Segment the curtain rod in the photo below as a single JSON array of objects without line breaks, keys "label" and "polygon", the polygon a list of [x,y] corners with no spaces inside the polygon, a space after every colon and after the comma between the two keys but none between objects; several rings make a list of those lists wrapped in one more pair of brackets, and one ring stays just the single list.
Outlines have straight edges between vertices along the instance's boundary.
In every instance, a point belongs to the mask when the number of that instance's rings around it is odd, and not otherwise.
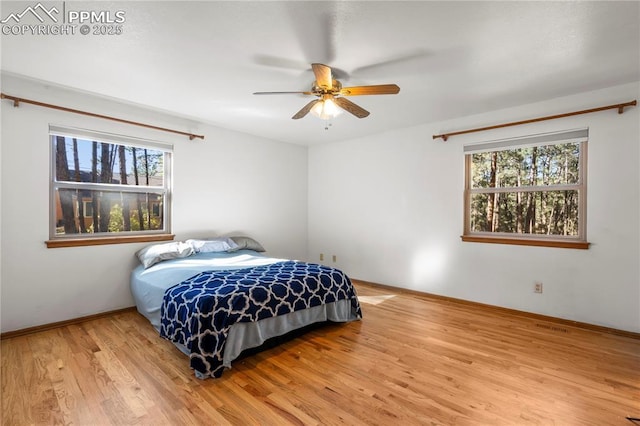
[{"label": "curtain rod", "polygon": [[0,99],[8,99],[14,101],[14,107],[18,107],[21,102],[38,106],[55,109],[68,112],[95,117],[138,126],[187,136],[192,140],[196,138],[204,139],[204,136],[156,126],[109,116],[89,112],[55,105],[12,96],[0,93]]},{"label": "curtain rod", "polygon": [[590,109],[543,117],[536,118],[520,121],[501,124],[485,127],[451,132],[437,135],[433,135],[433,139],[441,138],[446,142],[450,136],[483,131],[506,127],[519,125],[566,117],[612,109],[617,109],[619,114],[623,113],[625,107],[635,106],[638,102],[635,100],[629,102]]}]

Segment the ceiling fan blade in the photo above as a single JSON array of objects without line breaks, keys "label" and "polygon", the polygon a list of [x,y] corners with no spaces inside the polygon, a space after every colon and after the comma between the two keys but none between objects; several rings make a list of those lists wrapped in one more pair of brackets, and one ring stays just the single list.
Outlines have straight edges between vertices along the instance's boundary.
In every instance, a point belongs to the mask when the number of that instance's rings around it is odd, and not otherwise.
[{"label": "ceiling fan blade", "polygon": [[396,94],[399,93],[400,89],[396,84],[386,84],[382,85],[357,86],[342,88],[339,93],[340,95],[345,96],[372,95]]},{"label": "ceiling fan blade", "polygon": [[305,71],[309,69],[309,63],[304,61],[299,61],[286,58],[279,57],[267,55],[258,54],[253,57],[254,62],[261,65],[272,67],[288,69],[298,71]]},{"label": "ceiling fan blade", "polygon": [[[357,68],[352,71],[355,75],[386,75],[394,74],[402,71],[407,72],[408,70],[412,70],[426,58],[429,58],[434,53],[423,49],[416,49],[411,51],[410,51],[390,57],[382,61]],[[417,69],[423,69],[421,66]]]},{"label": "ceiling fan blade", "polygon": [[302,118],[308,114],[315,105],[316,104],[322,100],[318,99],[317,99],[312,101],[307,104],[291,118],[294,119],[298,119]]},{"label": "ceiling fan blade", "polygon": [[366,110],[345,98],[337,97],[333,99],[336,104],[348,112],[354,115],[359,118],[363,118],[367,117],[370,113]]},{"label": "ceiling fan blade", "polygon": [[288,13],[291,27],[293,31],[293,37],[299,46],[300,52],[306,60],[307,64],[315,62],[324,63],[330,63],[335,59],[337,46],[337,36],[339,25],[344,20],[339,20],[338,16],[344,16],[346,7],[337,2],[314,2],[311,7],[309,2],[288,1],[283,3],[283,7]]},{"label": "ceiling fan blade", "polygon": [[317,85],[327,90],[332,90],[332,77],[331,68],[325,65],[317,63],[312,63],[312,69],[316,78]]},{"label": "ceiling fan blade", "polygon": [[387,58],[387,60],[364,66],[351,70],[351,75],[363,79],[385,78],[390,75],[402,76],[409,75],[421,75],[427,73],[430,75],[448,72],[454,69],[466,66],[470,60],[470,51],[466,48],[454,47],[436,50],[417,49]]},{"label": "ceiling fan blade", "polygon": [[313,92],[303,91],[276,91],[272,92],[255,92],[252,94],[257,95],[265,95],[284,94],[299,94],[310,95],[314,95],[314,93]]}]

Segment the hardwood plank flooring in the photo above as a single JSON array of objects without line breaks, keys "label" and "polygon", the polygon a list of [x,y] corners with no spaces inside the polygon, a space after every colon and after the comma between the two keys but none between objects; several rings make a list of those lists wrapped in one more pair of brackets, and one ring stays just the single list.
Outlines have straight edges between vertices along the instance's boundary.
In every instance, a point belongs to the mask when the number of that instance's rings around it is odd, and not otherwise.
[{"label": "hardwood plank flooring", "polygon": [[253,425],[360,425],[548,425],[631,425],[626,416],[640,417],[640,340],[571,326],[472,305],[452,302],[355,281],[363,309],[364,320],[347,324],[329,324],[275,347],[235,361],[220,379],[197,380],[189,368],[187,357],[158,335],[144,317],[133,311],[9,339],[1,341],[1,425]]}]

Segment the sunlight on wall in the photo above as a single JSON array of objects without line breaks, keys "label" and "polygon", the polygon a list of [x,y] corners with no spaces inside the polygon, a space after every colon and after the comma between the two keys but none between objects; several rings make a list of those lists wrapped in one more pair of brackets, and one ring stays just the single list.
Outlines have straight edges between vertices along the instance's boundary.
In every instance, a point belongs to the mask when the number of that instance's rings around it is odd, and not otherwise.
[{"label": "sunlight on wall", "polygon": [[418,251],[414,256],[412,262],[412,282],[420,286],[421,288],[437,286],[444,275],[446,263],[446,258],[443,249],[439,247],[429,247]]}]

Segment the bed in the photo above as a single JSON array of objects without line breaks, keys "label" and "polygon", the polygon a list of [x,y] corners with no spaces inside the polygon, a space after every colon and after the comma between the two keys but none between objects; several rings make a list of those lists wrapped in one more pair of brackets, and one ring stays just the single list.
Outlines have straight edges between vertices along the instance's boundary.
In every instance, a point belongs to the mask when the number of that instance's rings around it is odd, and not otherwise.
[{"label": "bed", "polygon": [[141,262],[131,273],[131,289],[138,310],[164,338],[171,341],[190,358],[190,365],[198,378],[218,378],[244,350],[258,347],[266,341],[320,322],[348,322],[361,319],[362,315],[356,292],[348,277],[342,271],[317,264],[267,257],[259,244],[233,244],[241,239],[232,239],[230,249],[223,245],[214,250],[199,249],[194,240],[150,246],[146,250],[171,246],[170,255],[153,255],[153,262],[145,262],[140,250],[137,254]]}]

